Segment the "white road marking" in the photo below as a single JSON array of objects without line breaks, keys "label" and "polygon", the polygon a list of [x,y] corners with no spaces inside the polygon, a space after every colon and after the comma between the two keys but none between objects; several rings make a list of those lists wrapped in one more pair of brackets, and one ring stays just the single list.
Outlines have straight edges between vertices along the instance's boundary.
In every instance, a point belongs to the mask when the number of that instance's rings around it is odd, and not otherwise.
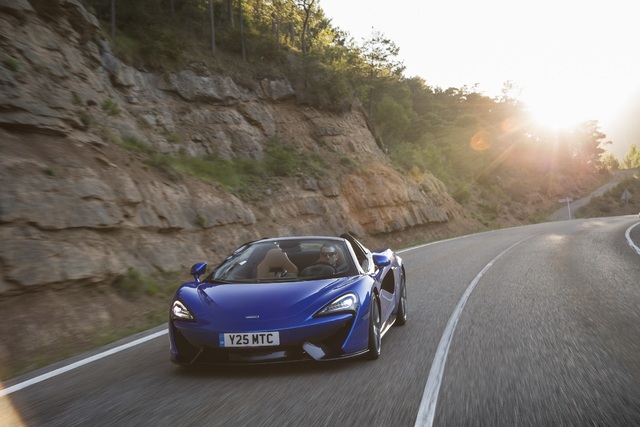
[{"label": "white road marking", "polygon": [[168,333],[168,329],[163,330],[155,333],[95,355],[81,360],[71,364],[41,375],[31,379],[14,385],[5,389],[0,389],[0,397],[5,396],[51,378],[80,367],[135,346],[145,342],[159,337]]},{"label": "white road marking", "polygon": [[639,225],[640,225],[640,223],[636,223],[627,229],[625,233],[625,236],[628,242],[629,246],[633,249],[640,255],[640,248],[634,244],[634,243],[630,236],[631,230],[635,227]]},{"label": "white road marking", "polygon": [[404,252],[408,252],[416,249],[420,249],[426,247],[437,244],[440,244],[466,238],[475,237],[482,235],[497,233],[504,231],[508,229],[498,229],[496,230],[492,230],[473,234],[454,237],[443,240],[440,240],[418,245],[407,248],[400,250],[395,251],[395,253],[399,254]]},{"label": "white road marking", "polygon": [[485,266],[471,282],[458,303],[451,316],[444,331],[437,349],[426,384],[415,424],[415,427],[429,427],[433,425],[437,400],[445,367],[448,352],[453,336],[455,329],[463,309],[470,295],[480,280],[484,275],[493,265],[496,262],[509,251],[523,242],[533,237],[531,236],[519,241],[506,249],[498,255]]},{"label": "white road marking", "polygon": [[456,237],[444,240],[436,241],[431,242],[411,247],[402,250],[394,251],[398,254],[405,252],[411,251],[417,249],[419,249],[433,245],[451,241],[459,239],[466,237],[470,237],[468,236],[458,236],[460,237]]}]

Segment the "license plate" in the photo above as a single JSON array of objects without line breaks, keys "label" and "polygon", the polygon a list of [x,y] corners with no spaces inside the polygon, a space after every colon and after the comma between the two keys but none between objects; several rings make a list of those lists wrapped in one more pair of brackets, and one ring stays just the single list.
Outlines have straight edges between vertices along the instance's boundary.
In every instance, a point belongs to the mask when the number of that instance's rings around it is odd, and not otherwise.
[{"label": "license plate", "polygon": [[279,346],[279,332],[254,332],[252,333],[221,333],[219,337],[220,341],[220,347],[247,347],[270,346]]}]

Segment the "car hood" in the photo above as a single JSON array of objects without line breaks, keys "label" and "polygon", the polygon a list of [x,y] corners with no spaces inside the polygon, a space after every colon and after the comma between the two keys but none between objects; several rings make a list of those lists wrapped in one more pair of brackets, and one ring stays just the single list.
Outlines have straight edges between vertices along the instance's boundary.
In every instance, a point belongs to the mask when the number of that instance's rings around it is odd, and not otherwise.
[{"label": "car hood", "polygon": [[206,311],[213,319],[234,320],[254,319],[261,321],[282,319],[295,316],[308,309],[319,309],[333,298],[339,296],[347,278],[333,278],[324,280],[268,283],[203,284],[197,288],[200,299]]}]

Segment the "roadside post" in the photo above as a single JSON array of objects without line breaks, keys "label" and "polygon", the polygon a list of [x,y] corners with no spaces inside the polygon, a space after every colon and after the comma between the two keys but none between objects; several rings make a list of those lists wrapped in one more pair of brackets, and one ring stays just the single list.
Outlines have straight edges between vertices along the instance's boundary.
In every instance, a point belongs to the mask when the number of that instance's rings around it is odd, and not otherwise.
[{"label": "roadside post", "polygon": [[570,206],[570,202],[574,200],[572,198],[567,196],[568,197],[559,200],[559,203],[567,203],[568,212],[569,216],[569,220],[573,219],[572,218],[571,210]]}]

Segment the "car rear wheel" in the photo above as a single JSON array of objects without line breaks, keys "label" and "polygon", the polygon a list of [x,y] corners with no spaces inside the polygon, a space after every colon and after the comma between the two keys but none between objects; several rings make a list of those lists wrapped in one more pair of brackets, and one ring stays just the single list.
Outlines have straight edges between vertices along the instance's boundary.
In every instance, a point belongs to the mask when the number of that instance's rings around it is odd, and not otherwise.
[{"label": "car rear wheel", "polygon": [[371,300],[369,334],[369,340],[367,358],[370,360],[374,360],[379,358],[381,351],[381,320],[378,302],[376,297],[372,296]]},{"label": "car rear wheel", "polygon": [[400,298],[398,305],[398,307],[395,324],[401,326],[406,324],[407,320],[407,296],[406,283],[402,283]]}]

